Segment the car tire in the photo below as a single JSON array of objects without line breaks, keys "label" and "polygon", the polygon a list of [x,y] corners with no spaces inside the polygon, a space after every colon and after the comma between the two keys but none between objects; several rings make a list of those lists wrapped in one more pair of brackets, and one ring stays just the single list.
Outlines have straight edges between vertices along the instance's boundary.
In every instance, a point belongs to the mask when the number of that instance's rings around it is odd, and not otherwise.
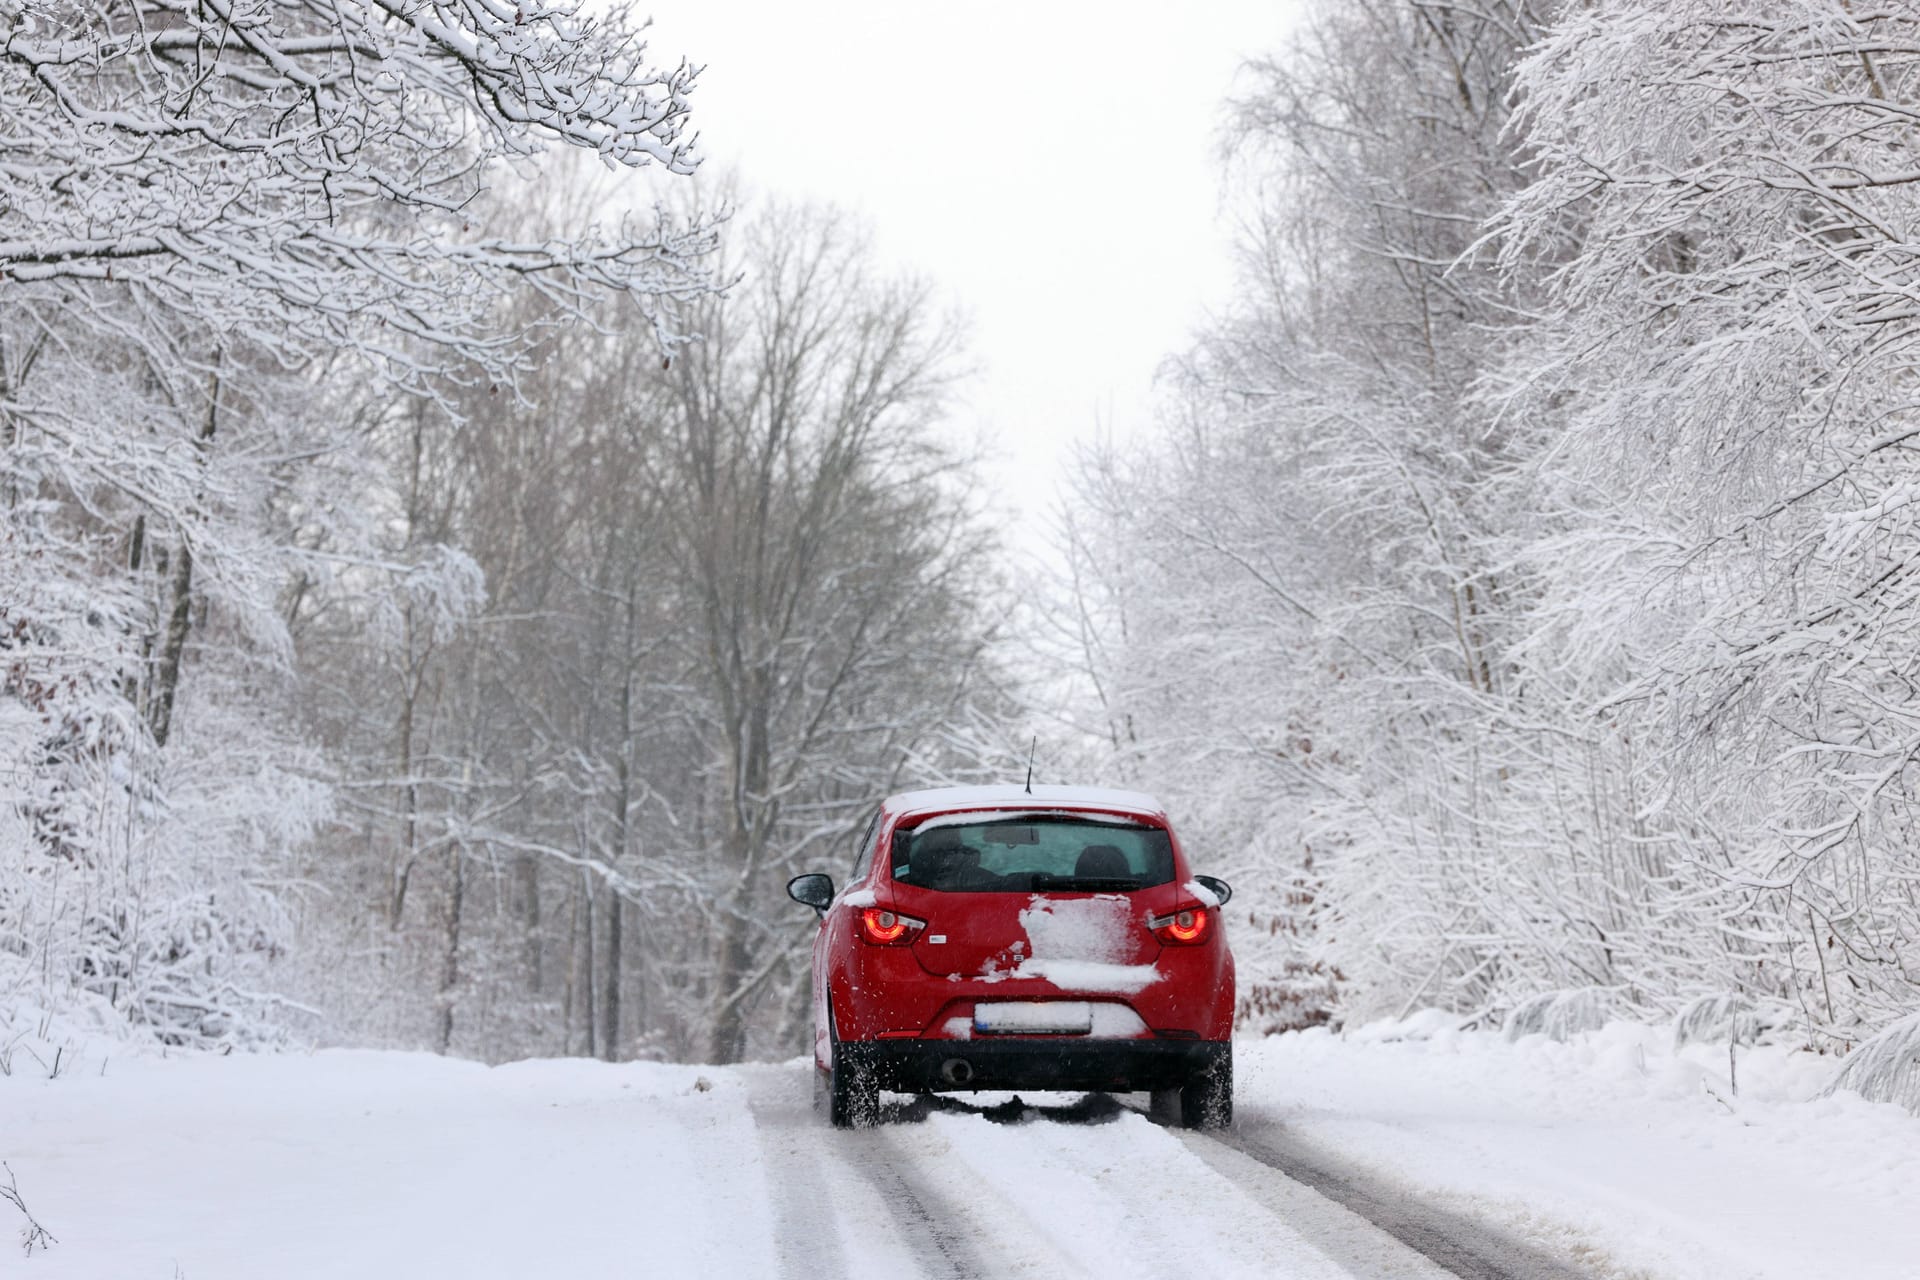
[{"label": "car tire", "polygon": [[815,1105],[824,1102],[830,1124],[836,1128],[871,1127],[879,1122],[879,1088],[872,1068],[864,1060],[866,1056],[858,1045],[842,1044],[831,1024],[832,1013],[829,1008],[833,1066],[823,1073],[816,1068]]},{"label": "car tire", "polygon": [[1195,1072],[1178,1091],[1178,1108],[1181,1125],[1190,1129],[1215,1129],[1229,1127],[1233,1116],[1233,1078],[1231,1045],[1223,1047],[1210,1065]]}]

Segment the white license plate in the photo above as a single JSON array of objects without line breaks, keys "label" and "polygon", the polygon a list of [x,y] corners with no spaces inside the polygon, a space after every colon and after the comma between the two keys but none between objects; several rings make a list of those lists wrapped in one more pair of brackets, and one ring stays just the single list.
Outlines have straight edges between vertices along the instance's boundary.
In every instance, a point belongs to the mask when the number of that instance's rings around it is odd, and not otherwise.
[{"label": "white license plate", "polygon": [[1086,1034],[1092,1030],[1091,1004],[1084,1002],[1047,1001],[976,1003],[973,1023],[974,1030],[979,1033]]}]

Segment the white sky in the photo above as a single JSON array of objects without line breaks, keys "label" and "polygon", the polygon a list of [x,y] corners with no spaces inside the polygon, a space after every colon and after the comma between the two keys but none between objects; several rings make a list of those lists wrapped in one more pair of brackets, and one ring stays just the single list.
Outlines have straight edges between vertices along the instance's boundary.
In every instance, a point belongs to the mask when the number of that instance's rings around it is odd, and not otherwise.
[{"label": "white sky", "polygon": [[[1126,0],[1041,0],[932,5],[876,0],[652,0],[651,58],[668,64],[683,55],[706,66],[691,101],[703,155],[762,190],[832,202],[866,216],[887,262],[925,274],[971,318],[971,350],[981,371],[969,394],[970,409],[996,442],[1008,498],[1036,514],[1050,502],[1068,444],[1102,422],[1123,437],[1149,421],[1153,373],[1211,307],[1224,302],[1230,279],[1228,228],[1219,215],[1220,170],[1214,152],[1222,104],[1242,60],[1275,47],[1298,0],[1203,0],[1187,6]],[[1019,540],[1032,545],[1040,520],[1030,515]]]}]

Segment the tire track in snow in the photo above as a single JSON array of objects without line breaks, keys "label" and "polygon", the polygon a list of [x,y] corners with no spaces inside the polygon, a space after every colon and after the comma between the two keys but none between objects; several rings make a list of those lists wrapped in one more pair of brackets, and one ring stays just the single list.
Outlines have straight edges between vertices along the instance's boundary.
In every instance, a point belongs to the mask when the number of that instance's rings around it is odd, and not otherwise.
[{"label": "tire track in snow", "polygon": [[[1180,1134],[1159,1129],[1106,1098],[1105,1118],[1071,1121],[1062,1107],[1034,1111],[1030,1120],[1010,1125],[986,1125],[983,1118],[938,1114],[932,1120],[951,1137],[954,1157],[973,1178],[1023,1202],[1043,1199],[1052,1209],[1042,1227],[1094,1277],[1135,1274],[1142,1258],[1176,1266],[1182,1272],[1231,1280],[1355,1280],[1451,1280],[1445,1271],[1347,1211],[1292,1183],[1299,1200],[1279,1207],[1262,1192],[1265,1183],[1287,1181],[1243,1156],[1237,1169],[1223,1170],[1182,1144]],[[1341,1232],[1315,1229],[1332,1217],[1343,1221],[1346,1248],[1328,1248],[1323,1241]]]},{"label": "tire track in snow", "polygon": [[1185,1145],[1192,1154],[1254,1201],[1265,1214],[1285,1225],[1319,1252],[1353,1276],[1376,1280],[1456,1280],[1458,1275],[1345,1205],[1228,1145],[1205,1135],[1174,1129],[1171,1136]]},{"label": "tire track in snow", "polygon": [[774,1248],[781,1276],[789,1280],[829,1280],[850,1275],[836,1226],[838,1215],[817,1157],[819,1129],[825,1125],[813,1115],[809,1097],[793,1097],[790,1082],[782,1076],[756,1072],[749,1080],[749,1099],[773,1208]]},{"label": "tire track in snow", "polygon": [[1034,1240],[1033,1224],[1016,1205],[978,1184],[940,1186],[950,1166],[943,1143],[911,1108],[888,1102],[889,1120],[873,1130],[836,1131],[813,1109],[806,1070],[750,1068],[749,1091],[773,1214],[774,1251],[785,1280],[861,1280],[874,1275],[921,1275],[933,1280],[994,1280],[1014,1276],[1052,1279],[1086,1275],[1072,1260]]},{"label": "tire track in snow", "polygon": [[1095,1275],[1075,1253],[1063,1251],[1029,1201],[1009,1194],[1003,1179],[980,1175],[929,1116],[934,1104],[924,1098],[912,1104],[891,1106],[892,1115],[875,1130],[843,1135],[842,1151],[892,1213],[892,1228],[908,1243],[915,1267],[925,1276],[942,1280],[1003,1280],[1014,1277],[1036,1280],[1086,1280]]},{"label": "tire track in snow", "polygon": [[[1219,1274],[1347,1275],[1375,1280],[1593,1280],[1590,1276],[1498,1230],[1441,1209],[1291,1137],[1280,1124],[1243,1111],[1239,1125],[1224,1132],[1193,1132],[1171,1126],[1145,1131],[1178,1143],[1198,1166],[1181,1182],[1189,1196],[1168,1201],[1165,1182],[1134,1186],[1141,1167],[1160,1169],[1161,1178],[1182,1176],[1164,1149],[1125,1140],[1127,1128],[1060,1114],[1003,1126],[978,1116],[887,1103],[892,1114],[877,1130],[835,1131],[812,1109],[806,1072],[780,1068],[752,1078],[750,1093],[766,1170],[780,1274],[790,1280],[915,1273],[937,1280],[1086,1275],[1110,1272],[1115,1250],[1131,1255],[1175,1204],[1186,1227],[1201,1232],[1200,1253]],[[1066,1212],[1069,1222],[1034,1213],[1037,1195]]]},{"label": "tire track in snow", "polygon": [[894,1212],[895,1230],[913,1246],[912,1252],[929,1280],[987,1280],[1005,1274],[1004,1268],[995,1267],[979,1255],[962,1224],[977,1231],[969,1217],[909,1169],[892,1148],[892,1134],[879,1132],[851,1135],[869,1158],[858,1159],[857,1168]]},{"label": "tire track in snow", "polygon": [[[1380,1179],[1339,1161],[1336,1156],[1293,1138],[1280,1122],[1257,1118],[1243,1110],[1232,1129],[1201,1132],[1176,1130],[1189,1147],[1207,1158],[1208,1145],[1224,1147],[1318,1193],[1355,1214],[1462,1280],[1593,1280],[1593,1276],[1492,1227],[1433,1206],[1406,1190],[1390,1187]],[[1231,1165],[1214,1157],[1210,1163]]]}]

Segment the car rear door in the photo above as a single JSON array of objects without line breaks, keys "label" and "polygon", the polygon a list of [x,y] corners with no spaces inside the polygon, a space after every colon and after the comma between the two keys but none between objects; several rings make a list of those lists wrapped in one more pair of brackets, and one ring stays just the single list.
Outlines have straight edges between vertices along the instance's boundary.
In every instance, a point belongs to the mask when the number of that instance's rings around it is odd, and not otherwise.
[{"label": "car rear door", "polygon": [[[1171,892],[1172,857],[1166,832],[1145,823],[1121,824],[1080,815],[980,814],[943,816],[945,829],[916,828],[894,842],[887,897],[899,911],[927,922],[912,947],[921,968],[933,975],[989,981],[1044,977],[1064,990],[1122,990],[1144,979],[1138,967],[1152,965],[1160,949],[1145,921]],[[1125,874],[1075,878],[1075,868]],[[930,859],[935,870],[915,870],[915,859]],[[945,836],[945,848],[932,849]]]}]

